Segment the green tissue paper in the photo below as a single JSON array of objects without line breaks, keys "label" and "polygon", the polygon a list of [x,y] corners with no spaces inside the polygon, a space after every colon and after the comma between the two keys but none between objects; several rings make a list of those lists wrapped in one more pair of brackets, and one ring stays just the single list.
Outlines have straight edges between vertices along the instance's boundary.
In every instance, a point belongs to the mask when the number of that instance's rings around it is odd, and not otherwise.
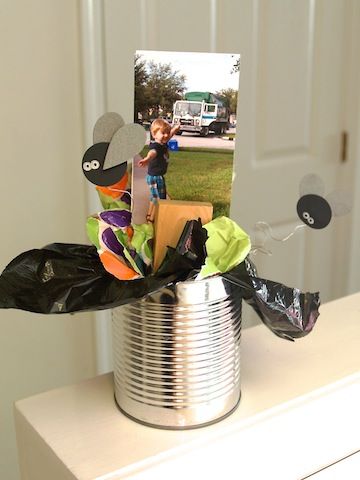
[{"label": "green tissue paper", "polygon": [[202,279],[215,274],[224,273],[230,270],[242,262],[248,254],[251,248],[251,243],[249,235],[243,230],[233,221],[225,216],[216,218],[202,227],[208,231],[208,239],[206,242],[207,255],[204,266],[201,268],[198,279]]}]

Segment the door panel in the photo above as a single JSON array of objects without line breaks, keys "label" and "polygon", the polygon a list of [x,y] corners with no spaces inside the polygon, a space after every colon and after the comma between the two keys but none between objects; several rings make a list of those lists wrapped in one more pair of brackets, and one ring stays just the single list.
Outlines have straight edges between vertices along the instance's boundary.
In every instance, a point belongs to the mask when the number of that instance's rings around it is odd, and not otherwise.
[{"label": "door panel", "polygon": [[[244,8],[238,5],[238,19],[244,19],[238,29],[243,29],[245,15],[247,19],[247,38],[241,38],[242,43],[238,48],[242,55],[240,82],[240,91],[235,171],[236,175],[233,191],[232,217],[252,234],[255,221],[267,221],[271,226],[276,237],[276,231],[283,231],[285,237],[300,222],[296,213],[296,204],[299,197],[299,182],[306,173],[317,173],[323,178],[328,194],[335,188],[339,169],[340,139],[343,123],[342,97],[344,93],[344,61],[346,49],[344,31],[346,16],[345,2],[335,1],[325,6],[324,2],[266,0],[255,2],[241,2]],[[321,291],[322,301],[327,300],[342,293],[333,291],[333,260],[336,253],[336,220],[325,230],[320,232],[309,229],[300,230],[284,244],[269,240],[268,248],[274,252],[270,258],[257,255],[255,260],[260,276],[277,280],[302,289]],[[231,22],[236,16],[231,7],[222,12],[222,22]]]},{"label": "door panel", "polygon": [[309,154],[310,144],[311,81],[313,50],[313,25],[314,3],[309,1],[295,2],[271,1],[273,2],[260,2],[255,21],[257,31],[258,45],[256,62],[257,68],[257,127],[256,132],[257,144],[256,160],[261,161],[284,157],[289,160],[300,155]]},{"label": "door panel", "polygon": [[147,12],[151,12],[152,16],[148,22],[148,29],[151,33],[150,42],[144,49],[181,51],[209,51],[211,32],[211,17],[212,13],[210,0],[188,0],[176,2],[169,2],[169,0],[148,0],[146,3]]},{"label": "door panel", "polygon": [[120,112],[126,122],[133,122],[134,90],[134,55],[136,50],[140,48],[142,43],[146,43],[147,39],[147,33],[146,22],[141,8],[143,3],[141,0],[133,0],[129,2],[110,1],[106,0],[104,4],[104,29],[103,33],[104,37],[105,75],[106,106],[108,111]]}]

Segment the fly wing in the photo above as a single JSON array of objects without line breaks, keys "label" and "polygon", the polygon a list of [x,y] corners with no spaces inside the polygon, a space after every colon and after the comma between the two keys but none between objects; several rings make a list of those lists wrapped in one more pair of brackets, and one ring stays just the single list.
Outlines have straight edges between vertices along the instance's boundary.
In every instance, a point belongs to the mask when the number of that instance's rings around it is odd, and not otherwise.
[{"label": "fly wing", "polygon": [[345,215],[351,211],[353,202],[352,201],[352,197],[350,193],[345,191],[340,190],[336,190],[329,194],[326,198],[331,208],[333,216],[341,216]]},{"label": "fly wing", "polygon": [[324,196],[325,190],[325,185],[322,179],[318,175],[314,174],[306,174],[300,182],[299,189],[300,197],[310,194],[314,194],[320,196]]},{"label": "fly wing", "polygon": [[146,131],[140,124],[126,124],[114,134],[109,146],[105,159],[103,169],[108,169],[118,165],[131,159],[142,150],[146,142]]},{"label": "fly wing", "polygon": [[113,112],[108,112],[103,115],[99,118],[95,124],[93,132],[93,144],[104,142],[110,143],[111,139],[118,130],[125,125],[125,123],[121,116],[117,113]]}]

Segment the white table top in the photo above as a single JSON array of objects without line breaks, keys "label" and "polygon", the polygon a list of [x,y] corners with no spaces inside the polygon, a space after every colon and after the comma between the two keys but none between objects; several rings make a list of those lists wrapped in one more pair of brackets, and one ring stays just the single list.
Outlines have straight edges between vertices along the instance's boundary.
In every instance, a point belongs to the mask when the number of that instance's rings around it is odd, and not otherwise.
[{"label": "white table top", "polygon": [[[320,306],[320,316],[312,333],[294,343],[278,338],[262,324],[245,330],[242,334],[241,367],[242,398],[237,410],[225,420],[204,428],[182,431],[161,430],[141,425],[124,416],[114,404],[112,374],[105,374],[80,383],[44,393],[16,402],[15,411],[16,423],[26,422],[28,428],[41,438],[67,470],[68,476],[53,476],[47,478],[102,479],[128,478],[165,479],[170,474],[165,465],[172,467],[172,478],[184,478],[185,467],[203,461],[214,474],[206,478],[217,478],[216,465],[224,461],[229,464],[253,462],[253,471],[260,471],[261,463],[248,458],[256,450],[259,458],[268,459],[276,454],[284,455],[288,444],[287,459],[292,453],[300,456],[296,442],[299,435],[309,434],[305,441],[301,440],[302,452],[310,456],[316,445],[327,440],[329,434],[326,430],[330,424],[337,436],[346,434],[346,440],[338,444],[337,459],[360,448],[355,430],[360,431],[359,415],[356,413],[360,398],[360,298],[360,293]],[[317,452],[317,458],[312,459],[304,472],[316,467],[314,462],[327,463],[332,457],[327,457],[328,447]],[[273,478],[290,480],[286,469]],[[349,415],[337,423],[340,411]],[[274,444],[279,441],[284,442],[281,447]],[[213,458],[221,453],[221,461]],[[311,417],[311,422],[302,432]],[[327,408],[328,414],[322,417]]]}]

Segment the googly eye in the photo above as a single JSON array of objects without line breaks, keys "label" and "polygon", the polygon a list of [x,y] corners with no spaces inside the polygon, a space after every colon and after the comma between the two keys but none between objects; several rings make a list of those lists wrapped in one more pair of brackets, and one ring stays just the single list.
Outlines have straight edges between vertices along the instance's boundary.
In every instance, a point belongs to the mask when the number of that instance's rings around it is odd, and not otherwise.
[{"label": "googly eye", "polygon": [[306,220],[309,225],[313,225],[314,223],[314,219],[310,216],[309,212],[305,211],[304,213],[303,211],[303,215],[302,213],[304,219]]},{"label": "googly eye", "polygon": [[89,171],[92,169],[91,163],[87,161],[88,162],[84,162],[83,165],[83,170],[88,172]]},{"label": "googly eye", "polygon": [[98,169],[100,166],[100,164],[98,160],[92,160],[91,163],[91,167],[89,168],[96,170],[94,169]]}]

